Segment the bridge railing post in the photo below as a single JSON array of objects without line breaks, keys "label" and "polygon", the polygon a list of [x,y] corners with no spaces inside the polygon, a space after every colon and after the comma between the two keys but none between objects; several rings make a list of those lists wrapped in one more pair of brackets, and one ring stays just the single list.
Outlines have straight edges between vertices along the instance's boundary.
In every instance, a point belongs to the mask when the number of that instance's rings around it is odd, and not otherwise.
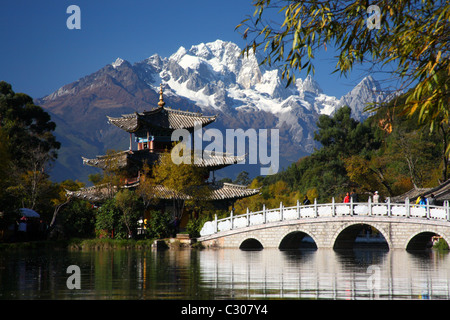
[{"label": "bridge railing post", "polygon": [[300,203],[298,199],[297,202],[296,206],[297,212],[297,218],[299,219],[301,218],[300,213]]},{"label": "bridge railing post", "polygon": [[446,214],[447,212],[447,221],[450,221],[450,206],[448,201],[447,199],[444,203],[445,209]]},{"label": "bridge railing post", "polygon": [[392,216],[391,207],[391,200],[389,196],[387,199],[387,214],[389,217]]},{"label": "bridge railing post", "polygon": [[335,208],[336,210],[335,203],[335,199],[336,198],[332,197],[332,208],[331,215],[332,217],[336,216],[336,212]]},{"label": "bridge railing post", "polygon": [[266,215],[266,207],[264,203],[263,206],[263,222],[265,225],[267,220]]},{"label": "bridge railing post", "polygon": [[411,211],[409,198],[407,197],[405,200],[405,201],[406,217],[409,218],[410,216],[410,211]]},{"label": "bridge railing post", "polygon": [[318,209],[317,202],[317,198],[315,198],[314,201],[314,214],[317,219],[318,216]]},{"label": "bridge railing post", "polygon": [[233,210],[231,210],[230,215],[230,225],[231,223],[230,229],[232,230],[234,228],[233,221],[233,217],[234,213]]},{"label": "bridge railing post", "polygon": [[218,231],[218,221],[217,214],[215,214],[214,223],[214,233],[217,233]]},{"label": "bridge railing post", "polygon": [[350,216],[353,216],[353,199],[354,198],[350,197]]},{"label": "bridge railing post", "polygon": [[370,195],[369,194],[368,203],[368,215],[371,216],[372,216],[373,211],[372,200]]},{"label": "bridge railing post", "polygon": [[280,204],[280,221],[283,221],[283,205],[281,201]]},{"label": "bridge railing post", "polygon": [[250,218],[249,213],[249,209],[247,206],[246,215],[247,223],[247,227],[250,226]]},{"label": "bridge railing post", "polygon": [[430,207],[428,199],[426,202],[426,219],[430,219]]}]

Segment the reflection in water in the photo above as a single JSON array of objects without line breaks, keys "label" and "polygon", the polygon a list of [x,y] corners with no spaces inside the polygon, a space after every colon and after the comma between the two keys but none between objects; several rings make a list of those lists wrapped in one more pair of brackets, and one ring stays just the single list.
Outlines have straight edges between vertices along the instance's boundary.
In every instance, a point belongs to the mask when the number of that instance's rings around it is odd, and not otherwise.
[{"label": "reflection in water", "polygon": [[[450,255],[431,251],[411,253],[401,250],[382,251],[372,250],[354,250],[339,252],[327,249],[295,251],[281,251],[274,249],[265,249],[261,251],[246,251],[230,249],[217,250],[186,250],[148,251],[126,250],[79,252],[49,251],[39,252],[3,253],[0,257],[0,299],[233,299],[279,299],[416,299],[422,298],[441,299],[450,299]],[[81,270],[81,290],[69,290],[66,285],[68,265],[77,264]]]},{"label": "reflection in water", "polygon": [[202,278],[206,287],[214,288],[218,298],[262,298],[353,299],[384,299],[399,298],[403,299],[428,297],[436,299],[450,299],[450,263],[448,254],[442,255],[430,251],[426,256],[412,254],[405,251],[378,251],[374,250],[337,252],[325,249],[314,251],[282,251],[266,249],[262,251],[246,252],[234,250],[202,251],[200,255]]}]

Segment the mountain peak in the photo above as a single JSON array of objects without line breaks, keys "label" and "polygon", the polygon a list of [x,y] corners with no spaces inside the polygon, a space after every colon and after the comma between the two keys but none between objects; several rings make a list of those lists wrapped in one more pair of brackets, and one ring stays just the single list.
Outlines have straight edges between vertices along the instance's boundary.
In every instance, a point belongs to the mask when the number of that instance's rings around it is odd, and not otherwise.
[{"label": "mountain peak", "polygon": [[369,75],[364,78],[363,79],[356,87],[360,86],[364,86],[375,92],[379,92],[379,94],[382,90],[380,85],[378,81],[374,79],[371,75]]},{"label": "mountain peak", "polygon": [[317,95],[323,93],[323,91],[318,83],[314,80],[310,74],[309,73],[303,82],[300,78],[296,82],[298,90],[302,92],[311,92]]},{"label": "mountain peak", "polygon": [[365,108],[369,103],[385,101],[388,97],[387,93],[382,91],[381,87],[378,81],[374,79],[371,75],[368,75],[355,86],[350,92],[345,95],[341,97],[339,104],[341,106],[348,105],[352,110],[352,116],[357,120],[362,120],[369,115],[364,112]]},{"label": "mountain peak", "polygon": [[192,46],[188,53],[204,59],[208,60],[212,58],[212,53],[210,49],[207,44],[203,43],[200,43],[200,44]]}]

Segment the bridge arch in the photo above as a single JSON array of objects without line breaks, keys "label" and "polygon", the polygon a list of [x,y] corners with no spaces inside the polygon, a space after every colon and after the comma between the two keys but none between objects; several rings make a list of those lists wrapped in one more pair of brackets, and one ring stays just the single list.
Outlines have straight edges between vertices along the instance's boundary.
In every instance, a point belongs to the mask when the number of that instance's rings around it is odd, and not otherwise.
[{"label": "bridge arch", "polygon": [[[388,233],[384,230],[383,226],[379,225],[375,223],[365,221],[363,222],[355,222],[346,224],[337,230],[334,235],[332,239],[330,244],[333,249],[350,249],[354,247],[356,238],[363,232],[370,232],[371,228],[375,229],[375,230],[381,234],[382,240],[380,237],[379,242],[371,243],[378,248],[389,249],[393,247]],[[370,246],[370,243],[366,244]]]},{"label": "bridge arch", "polygon": [[[317,249],[317,243],[313,236],[307,232],[302,230],[292,230],[282,235],[280,243],[279,241],[278,249],[283,250],[308,249]],[[307,239],[312,241],[304,241]]]},{"label": "bridge arch", "polygon": [[415,232],[409,236],[409,237],[405,243],[404,248],[407,250],[423,250],[430,247],[430,241],[433,236],[438,236],[442,237],[449,245],[449,240],[445,235],[440,233],[439,231],[432,228],[426,228],[426,229]]},{"label": "bridge arch", "polygon": [[251,250],[262,250],[264,247],[261,242],[257,239],[253,237],[251,237],[244,239],[240,244],[238,249],[250,251]]}]

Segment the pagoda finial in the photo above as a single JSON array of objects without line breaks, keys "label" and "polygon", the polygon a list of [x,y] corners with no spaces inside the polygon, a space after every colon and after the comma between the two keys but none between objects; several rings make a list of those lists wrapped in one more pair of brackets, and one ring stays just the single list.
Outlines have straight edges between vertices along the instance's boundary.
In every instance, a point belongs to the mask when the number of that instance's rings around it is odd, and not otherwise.
[{"label": "pagoda finial", "polygon": [[163,100],[163,91],[162,82],[160,85],[160,96],[158,104],[161,108],[162,107],[166,104],[165,103]]}]

